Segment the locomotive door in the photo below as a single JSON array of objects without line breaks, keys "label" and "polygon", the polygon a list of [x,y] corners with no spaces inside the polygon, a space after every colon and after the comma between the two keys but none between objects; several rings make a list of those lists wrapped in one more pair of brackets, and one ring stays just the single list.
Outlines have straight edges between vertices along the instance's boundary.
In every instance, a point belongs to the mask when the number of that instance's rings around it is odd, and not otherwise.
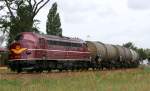
[{"label": "locomotive door", "polygon": [[70,54],[69,51],[70,51],[68,46],[66,46],[65,49],[66,53],[65,51],[65,59],[70,59],[71,52]]},{"label": "locomotive door", "polygon": [[67,43],[66,41],[65,46],[65,50],[64,55],[65,53],[65,59],[70,59],[71,52],[70,54],[69,50],[70,52],[70,43]]},{"label": "locomotive door", "polygon": [[[66,50],[66,59],[72,60],[76,58],[76,51],[75,53],[76,49],[72,46],[72,43],[67,43]],[[75,49],[75,50],[74,51],[74,49]]]},{"label": "locomotive door", "polygon": [[39,53],[40,51],[40,56],[42,59],[46,59],[47,57],[47,52],[46,48],[47,50],[46,41],[44,38],[40,38],[39,41],[39,45],[40,49]]}]

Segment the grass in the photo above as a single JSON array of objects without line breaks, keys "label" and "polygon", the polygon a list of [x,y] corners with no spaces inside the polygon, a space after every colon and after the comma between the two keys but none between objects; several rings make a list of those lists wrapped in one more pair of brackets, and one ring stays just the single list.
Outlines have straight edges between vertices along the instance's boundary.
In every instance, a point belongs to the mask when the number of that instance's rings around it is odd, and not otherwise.
[{"label": "grass", "polygon": [[46,74],[48,73],[36,74],[6,74],[2,73],[0,76],[0,91],[149,91],[150,87],[149,85],[150,83],[150,68],[148,67],[142,69],[120,70],[106,71],[98,71],[78,72],[72,72],[56,73],[52,73]]}]

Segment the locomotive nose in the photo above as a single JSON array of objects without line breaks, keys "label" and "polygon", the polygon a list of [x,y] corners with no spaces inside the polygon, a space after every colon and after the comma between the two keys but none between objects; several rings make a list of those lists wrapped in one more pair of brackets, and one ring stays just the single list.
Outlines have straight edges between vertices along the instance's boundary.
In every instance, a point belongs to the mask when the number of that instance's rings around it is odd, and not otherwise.
[{"label": "locomotive nose", "polygon": [[21,54],[28,49],[26,48],[22,48],[20,44],[21,43],[15,43],[11,45],[10,50],[11,53],[10,56],[12,59],[16,59],[21,58]]},{"label": "locomotive nose", "polygon": [[16,54],[20,54],[26,50],[28,49],[26,48],[21,48],[21,46],[20,45],[16,45],[15,49],[11,49],[12,52]]}]

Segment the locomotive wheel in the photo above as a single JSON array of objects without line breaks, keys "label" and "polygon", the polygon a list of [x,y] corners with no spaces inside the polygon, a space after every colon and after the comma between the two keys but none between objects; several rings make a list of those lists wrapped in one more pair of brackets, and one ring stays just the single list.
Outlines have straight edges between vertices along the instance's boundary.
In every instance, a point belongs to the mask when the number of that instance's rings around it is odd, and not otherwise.
[{"label": "locomotive wheel", "polygon": [[41,73],[43,72],[43,69],[39,68],[40,69],[36,69],[36,72]]},{"label": "locomotive wheel", "polygon": [[35,70],[35,72],[39,73],[43,72],[43,69],[40,67],[36,67]]},{"label": "locomotive wheel", "polygon": [[17,73],[21,73],[22,72],[22,68],[17,68]]},{"label": "locomotive wheel", "polygon": [[21,73],[22,72],[22,68],[20,64],[15,65],[17,66],[16,69],[17,73]]},{"label": "locomotive wheel", "polygon": [[50,72],[51,72],[51,69],[49,67],[47,71]]},{"label": "locomotive wheel", "polygon": [[40,70],[36,70],[37,73],[42,73],[42,71]]},{"label": "locomotive wheel", "polygon": [[27,70],[27,73],[31,73],[35,70]]},{"label": "locomotive wheel", "polygon": [[58,70],[61,72],[64,70],[60,69]]}]

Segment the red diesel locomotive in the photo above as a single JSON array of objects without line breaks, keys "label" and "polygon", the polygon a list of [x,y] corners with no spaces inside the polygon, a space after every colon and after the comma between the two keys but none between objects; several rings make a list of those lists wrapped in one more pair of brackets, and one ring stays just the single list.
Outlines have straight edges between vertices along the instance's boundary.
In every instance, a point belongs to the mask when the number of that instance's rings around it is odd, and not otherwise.
[{"label": "red diesel locomotive", "polygon": [[9,61],[8,63],[10,68],[14,71],[20,72],[25,69],[28,69],[38,71],[48,70],[57,69],[61,70],[64,69],[73,69],[88,68],[90,64],[90,54],[87,48],[87,47],[86,43],[82,40],[77,38],[70,38],[61,36],[43,35],[35,33],[29,32],[24,32],[22,33],[21,33],[16,37],[14,42],[11,44],[9,48],[10,52]]}]

